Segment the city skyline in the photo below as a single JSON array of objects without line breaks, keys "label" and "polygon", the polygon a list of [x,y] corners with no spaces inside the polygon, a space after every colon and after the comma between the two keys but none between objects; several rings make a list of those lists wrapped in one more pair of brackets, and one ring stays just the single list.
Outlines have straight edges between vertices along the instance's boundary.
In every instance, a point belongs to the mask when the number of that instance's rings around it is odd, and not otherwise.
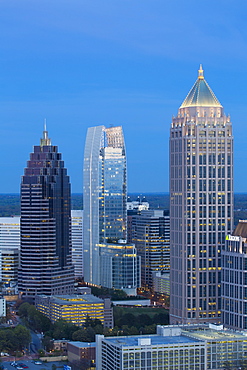
[{"label": "city skyline", "polygon": [[[245,148],[246,138],[245,120],[247,108],[245,91],[247,48],[247,28],[245,20],[247,4],[220,1],[216,3],[211,0],[204,4],[193,1],[185,3],[181,0],[175,2],[151,1],[107,1],[82,2],[74,0],[68,3],[58,0],[38,2],[12,0],[0,4],[1,52],[1,77],[0,92],[1,96],[0,125],[1,142],[0,153],[2,159],[8,151],[8,164],[1,160],[1,172],[5,174],[5,181],[1,182],[0,193],[19,193],[19,181],[26,158],[26,149],[34,143],[38,133],[42,130],[44,117],[50,133],[64,154],[74,193],[82,193],[82,160],[87,128],[96,125],[123,126],[128,156],[129,192],[168,192],[168,139],[172,116],[182,101],[192,80],[196,78],[196,71],[201,63],[215,93],[235,124],[235,192],[246,192],[247,174],[243,171],[247,156]],[[10,138],[12,148],[9,152]]]}]

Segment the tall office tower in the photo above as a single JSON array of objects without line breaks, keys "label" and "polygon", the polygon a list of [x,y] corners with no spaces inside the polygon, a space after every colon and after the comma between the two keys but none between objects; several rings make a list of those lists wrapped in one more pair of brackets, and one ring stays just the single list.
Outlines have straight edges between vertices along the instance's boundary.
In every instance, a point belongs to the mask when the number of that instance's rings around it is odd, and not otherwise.
[{"label": "tall office tower", "polygon": [[19,291],[25,297],[32,299],[37,295],[42,294],[50,295],[55,294],[68,294],[73,293],[74,277],[74,271],[71,260],[71,195],[69,178],[67,171],[64,167],[64,163],[57,147],[52,145],[45,127],[42,138],[39,146],[34,146],[34,151],[30,156],[21,181],[21,243],[19,285]]},{"label": "tall office tower", "polygon": [[132,216],[132,241],[136,245],[137,253],[141,258],[141,286],[148,289],[152,289],[153,285],[153,272],[163,271],[169,272],[170,268],[170,219],[167,210],[142,210],[137,214]]},{"label": "tall office tower", "polygon": [[81,210],[72,210],[71,213],[71,220],[72,228],[71,232],[72,236],[72,263],[74,266],[75,278],[82,278],[83,276],[83,211]]},{"label": "tall office tower", "polygon": [[84,241],[84,280],[89,283],[93,284],[100,285],[100,272],[99,243],[117,241],[120,239],[126,239],[126,225],[127,219],[126,202],[127,198],[126,191],[126,160],[124,140],[122,127],[116,127],[106,128],[103,126],[88,128],[85,146],[84,157],[83,184],[84,222],[84,229],[83,233]]},{"label": "tall office tower", "polygon": [[222,321],[221,319],[223,325],[229,328],[237,330],[247,330],[247,252],[247,220],[240,220],[232,235],[227,235],[225,246],[222,251]]},{"label": "tall office tower", "polygon": [[170,135],[170,210],[171,232],[171,285],[170,322],[174,324],[179,323],[220,322],[221,311],[220,298],[221,294],[220,287],[220,258],[226,235],[231,233],[233,216],[233,145],[232,126],[229,117],[224,114],[223,108],[204,78],[202,67],[200,66],[198,78],[178,111],[178,115],[172,121]]}]

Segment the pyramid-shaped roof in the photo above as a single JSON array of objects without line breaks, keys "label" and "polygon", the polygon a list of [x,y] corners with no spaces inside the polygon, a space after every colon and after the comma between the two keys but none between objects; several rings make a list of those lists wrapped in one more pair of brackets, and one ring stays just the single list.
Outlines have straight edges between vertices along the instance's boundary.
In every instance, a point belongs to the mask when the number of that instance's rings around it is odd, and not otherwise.
[{"label": "pyramid-shaped roof", "polygon": [[198,77],[197,81],[195,83],[189,93],[180,107],[180,108],[193,107],[222,107],[222,106],[209,86],[204,77],[202,66],[203,65],[200,65]]}]

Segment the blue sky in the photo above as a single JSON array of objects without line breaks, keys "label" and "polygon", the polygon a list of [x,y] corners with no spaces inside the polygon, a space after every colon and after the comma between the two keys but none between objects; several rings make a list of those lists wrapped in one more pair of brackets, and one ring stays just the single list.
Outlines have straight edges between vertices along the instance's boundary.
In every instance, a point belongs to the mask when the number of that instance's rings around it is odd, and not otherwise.
[{"label": "blue sky", "polygon": [[169,168],[168,145],[171,117],[176,114],[181,103],[196,80],[199,63],[203,64],[206,79],[224,108],[226,113],[230,113],[234,128],[235,192],[247,192],[247,72],[247,1],[217,1],[115,0],[0,0],[0,132],[1,136],[0,155],[0,193],[19,192],[20,179],[33,145],[38,144],[42,134],[44,118],[46,118],[49,135],[62,153],[71,180],[73,192],[82,192],[82,160],[87,127],[99,125],[122,125],[124,130],[128,161],[128,192],[169,192]]}]

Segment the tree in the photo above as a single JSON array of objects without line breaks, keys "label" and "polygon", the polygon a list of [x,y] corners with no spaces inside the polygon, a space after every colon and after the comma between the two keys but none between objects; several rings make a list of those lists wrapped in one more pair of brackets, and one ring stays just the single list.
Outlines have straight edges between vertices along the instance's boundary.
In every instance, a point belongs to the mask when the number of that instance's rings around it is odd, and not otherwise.
[{"label": "tree", "polygon": [[26,302],[24,303],[23,303],[19,306],[18,313],[20,317],[23,317],[28,318],[28,309],[29,309],[31,305],[27,302]]},{"label": "tree", "polygon": [[31,341],[31,337],[30,332],[27,328],[22,325],[18,325],[18,326],[14,328],[14,335],[15,335],[18,342],[18,349],[21,350],[22,350],[23,347],[27,347]]},{"label": "tree", "polygon": [[72,336],[72,340],[77,341],[86,342],[87,340],[87,333],[85,328],[81,329],[80,329],[74,332]]}]

